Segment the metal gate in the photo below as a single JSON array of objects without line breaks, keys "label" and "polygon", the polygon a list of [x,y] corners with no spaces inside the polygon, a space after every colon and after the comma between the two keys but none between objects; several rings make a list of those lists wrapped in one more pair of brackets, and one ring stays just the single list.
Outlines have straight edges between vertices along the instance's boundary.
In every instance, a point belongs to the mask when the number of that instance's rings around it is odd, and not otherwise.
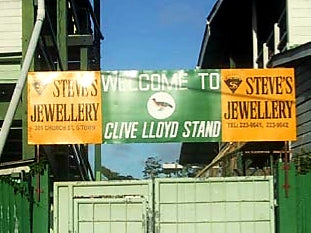
[{"label": "metal gate", "polygon": [[211,178],[202,180],[198,179],[161,179],[155,181],[155,220],[157,233],[271,233],[275,232],[274,222],[274,211],[273,182],[272,177],[234,177],[230,178]]},{"label": "metal gate", "polygon": [[150,199],[151,195],[152,181],[121,181],[107,182],[103,181],[101,182],[63,182],[55,183],[54,190],[54,232],[63,233],[63,232],[86,233],[116,233],[142,233],[153,232],[149,227],[153,224],[148,224],[152,208]]},{"label": "metal gate", "polygon": [[117,232],[120,233],[132,233],[147,232],[147,219],[146,212],[147,208],[145,199],[140,197],[112,197],[88,198],[79,198],[74,200],[74,232],[83,233],[94,233],[98,232],[113,233]]},{"label": "metal gate", "polygon": [[275,233],[273,185],[273,177],[233,177],[227,178],[192,179],[160,179],[139,181],[101,182],[63,182],[55,184],[54,209],[54,232],[95,233],[103,232],[108,233],[116,232],[121,233],[199,233],[203,232],[218,233]]}]

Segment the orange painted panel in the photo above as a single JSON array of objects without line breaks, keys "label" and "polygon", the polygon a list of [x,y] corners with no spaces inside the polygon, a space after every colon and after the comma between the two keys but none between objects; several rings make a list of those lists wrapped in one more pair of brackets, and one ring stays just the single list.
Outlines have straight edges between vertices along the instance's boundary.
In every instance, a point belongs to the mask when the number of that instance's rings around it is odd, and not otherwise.
[{"label": "orange painted panel", "polygon": [[30,72],[28,75],[28,144],[68,144],[91,143],[102,143],[102,104],[101,91],[100,72],[86,71],[68,71],[64,72]]},{"label": "orange painted panel", "polygon": [[295,86],[294,69],[290,68],[276,68],[272,69],[221,69],[221,79],[222,98],[221,103],[222,107],[222,141],[228,142],[229,141],[237,142],[242,141],[291,141],[296,140],[296,125],[295,92]]}]

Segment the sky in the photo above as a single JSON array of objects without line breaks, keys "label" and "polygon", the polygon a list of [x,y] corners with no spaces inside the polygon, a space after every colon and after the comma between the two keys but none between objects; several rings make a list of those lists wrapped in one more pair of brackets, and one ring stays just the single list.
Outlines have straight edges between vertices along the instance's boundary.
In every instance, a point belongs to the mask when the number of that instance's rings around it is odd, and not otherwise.
[{"label": "sky", "polygon": [[[202,41],[206,25],[206,19],[216,0],[157,0],[153,1],[143,0],[101,0],[101,29],[105,38],[101,43],[101,70],[149,70],[178,69],[193,69],[196,67]],[[143,144],[135,144],[111,144],[102,146],[102,164],[110,169],[123,175],[130,175],[136,178],[142,178],[145,160],[150,156],[159,158],[164,162],[174,162],[179,159],[181,143],[167,143],[161,144],[155,143]]]}]

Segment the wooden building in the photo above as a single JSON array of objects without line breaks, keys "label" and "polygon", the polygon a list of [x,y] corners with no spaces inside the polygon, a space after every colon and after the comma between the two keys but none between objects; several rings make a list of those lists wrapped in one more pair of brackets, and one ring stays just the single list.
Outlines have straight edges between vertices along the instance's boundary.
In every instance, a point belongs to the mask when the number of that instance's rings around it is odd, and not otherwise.
[{"label": "wooden building", "polygon": [[[100,31],[100,1],[94,1],[94,7],[89,0],[81,1],[61,0],[59,1],[44,1],[45,13],[43,24],[29,71],[99,70],[100,70],[100,42],[103,37]],[[21,70],[29,44],[38,13],[37,11],[38,5],[37,1],[31,3],[27,1],[17,0],[4,0],[0,2],[2,10],[0,14],[0,32],[1,36],[0,41],[0,126],[2,124],[8,109],[16,83],[21,75]],[[32,161],[35,157],[35,147],[27,145],[27,105],[25,88],[18,108],[11,126],[10,130],[0,161],[0,166],[9,166],[16,161],[22,163],[28,160]],[[55,168],[62,166],[62,172],[55,173],[63,179],[68,179],[69,162],[70,158],[69,154],[76,154],[72,151],[78,151],[81,155],[85,149],[79,146],[79,150],[74,150],[70,147],[65,146],[43,146],[39,148],[41,154],[47,154]],[[76,160],[78,155],[72,156]]]},{"label": "wooden building", "polygon": [[198,176],[205,176],[212,175],[213,168],[222,169],[221,175],[235,175],[268,174],[273,173],[273,166],[276,161],[305,153],[310,153],[311,147],[311,79],[310,73],[311,65],[310,53],[311,43],[311,5],[309,1],[301,0],[237,0],[233,1],[227,0],[218,0],[207,18],[207,23],[197,64],[198,68],[262,68],[291,67],[295,68],[296,86],[297,132],[297,141],[291,142],[267,142],[257,143],[253,142],[241,143],[224,143],[220,145],[218,154],[211,163],[202,170]]},{"label": "wooden building", "polygon": [[[1,134],[0,167],[0,205],[1,209],[0,224],[1,232],[50,232],[51,224],[53,181],[80,180],[94,180],[87,158],[87,145],[61,145],[39,146],[27,145],[27,88],[20,81],[22,77],[26,77],[28,71],[36,71],[100,70],[100,46],[103,36],[100,30],[100,0],[91,1],[87,0],[76,1],[72,0],[36,0],[32,1],[20,0],[1,0],[0,25],[0,120]],[[18,107],[9,126],[8,135],[3,134],[10,106]],[[21,93],[16,105],[12,105],[14,96],[17,92]]]}]

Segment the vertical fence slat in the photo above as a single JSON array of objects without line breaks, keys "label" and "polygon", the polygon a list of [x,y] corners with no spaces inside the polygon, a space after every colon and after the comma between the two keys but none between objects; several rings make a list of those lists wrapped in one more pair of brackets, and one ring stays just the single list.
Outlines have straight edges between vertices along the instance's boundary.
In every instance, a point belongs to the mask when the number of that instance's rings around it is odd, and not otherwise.
[{"label": "vertical fence slat", "polygon": [[293,164],[289,164],[290,168],[288,171],[288,178],[290,187],[289,188],[288,197],[286,198],[284,187],[285,183],[285,171],[283,168],[284,164],[279,162],[278,167],[277,185],[278,209],[278,233],[297,233],[297,212],[296,210],[297,206],[296,193],[296,189],[295,168]]},{"label": "vertical fence slat", "polygon": [[4,221],[2,221],[3,219],[3,204],[4,202],[3,197],[4,189],[4,185],[0,180],[0,191],[1,189],[0,196],[0,233],[3,233],[4,227]]}]

